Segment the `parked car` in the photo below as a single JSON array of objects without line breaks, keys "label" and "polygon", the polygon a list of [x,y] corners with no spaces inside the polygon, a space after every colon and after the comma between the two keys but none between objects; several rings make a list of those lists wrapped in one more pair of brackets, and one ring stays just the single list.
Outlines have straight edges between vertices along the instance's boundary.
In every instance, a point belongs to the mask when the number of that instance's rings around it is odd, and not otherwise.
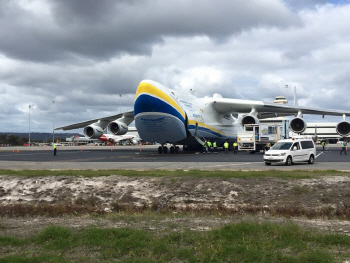
[{"label": "parked car", "polygon": [[281,140],[274,144],[264,155],[263,159],[266,165],[270,165],[273,163],[283,163],[288,166],[293,164],[295,162],[308,162],[309,164],[313,164],[315,160],[316,154],[316,148],[313,140],[309,139],[284,139],[286,140]]}]

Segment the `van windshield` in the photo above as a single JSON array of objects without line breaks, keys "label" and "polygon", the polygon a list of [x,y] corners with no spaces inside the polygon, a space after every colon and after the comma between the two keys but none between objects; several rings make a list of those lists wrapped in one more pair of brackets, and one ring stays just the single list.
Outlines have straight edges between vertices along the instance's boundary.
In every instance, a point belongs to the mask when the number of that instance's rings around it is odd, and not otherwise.
[{"label": "van windshield", "polygon": [[271,149],[276,150],[287,150],[291,147],[292,143],[293,142],[278,142],[272,147],[271,148]]}]

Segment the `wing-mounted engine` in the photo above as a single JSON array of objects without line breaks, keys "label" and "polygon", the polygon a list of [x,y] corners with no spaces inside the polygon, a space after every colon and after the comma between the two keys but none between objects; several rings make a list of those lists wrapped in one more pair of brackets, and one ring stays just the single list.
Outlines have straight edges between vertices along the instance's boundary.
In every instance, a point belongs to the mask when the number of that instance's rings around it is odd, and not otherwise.
[{"label": "wing-mounted engine", "polygon": [[350,123],[347,121],[343,121],[339,122],[336,126],[336,131],[339,135],[344,136],[348,135],[350,132]]},{"label": "wing-mounted engine", "polygon": [[292,132],[300,134],[301,133],[305,131],[307,127],[307,123],[300,117],[296,117],[290,121],[290,128]]},{"label": "wing-mounted engine", "polygon": [[243,116],[241,120],[241,124],[243,128],[245,126],[243,125],[250,124],[259,124],[259,120],[256,116],[249,114],[244,116]]},{"label": "wing-mounted engine", "polygon": [[124,123],[117,120],[110,122],[107,127],[109,132],[110,133],[116,135],[122,135],[126,134],[128,130],[128,126]]},{"label": "wing-mounted engine", "polygon": [[85,136],[86,137],[91,139],[95,139],[99,138],[103,135],[104,131],[104,129],[103,128],[99,126],[95,123],[96,124],[92,124],[85,127],[83,132]]}]

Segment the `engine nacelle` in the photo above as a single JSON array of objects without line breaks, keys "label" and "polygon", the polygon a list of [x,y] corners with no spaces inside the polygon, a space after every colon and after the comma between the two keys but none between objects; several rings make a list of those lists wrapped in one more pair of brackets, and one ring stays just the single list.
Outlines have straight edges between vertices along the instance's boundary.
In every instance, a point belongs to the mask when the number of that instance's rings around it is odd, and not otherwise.
[{"label": "engine nacelle", "polygon": [[344,136],[348,135],[350,132],[350,123],[347,121],[343,121],[339,122],[336,126],[336,131],[339,135]]},{"label": "engine nacelle", "polygon": [[91,139],[95,139],[99,138],[103,135],[104,131],[100,126],[93,124],[90,125],[85,127],[83,132],[85,136],[86,137]]},{"label": "engine nacelle", "polygon": [[307,123],[301,118],[300,117],[296,117],[290,121],[290,128],[292,132],[300,134],[301,133],[305,131],[307,127]]},{"label": "engine nacelle", "polygon": [[246,115],[242,118],[241,123],[242,127],[244,127],[244,125],[249,124],[259,124],[259,119],[256,117],[252,115]]},{"label": "engine nacelle", "polygon": [[111,122],[107,125],[109,133],[116,135],[122,135],[126,134],[128,130],[128,126],[124,123],[116,120]]}]

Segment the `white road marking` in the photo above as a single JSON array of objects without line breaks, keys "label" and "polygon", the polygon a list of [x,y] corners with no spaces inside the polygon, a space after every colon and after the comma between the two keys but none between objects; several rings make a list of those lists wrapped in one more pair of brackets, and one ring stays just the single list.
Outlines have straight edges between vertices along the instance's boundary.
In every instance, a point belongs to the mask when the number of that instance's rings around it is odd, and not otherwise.
[{"label": "white road marking", "polygon": [[[203,166],[199,167],[202,169],[203,168],[210,167],[208,168],[219,167],[233,166],[246,165],[256,163],[261,163],[259,162],[252,162],[244,163],[236,162],[238,163],[225,164],[221,165],[217,165]],[[188,167],[188,169],[199,168],[197,167]]]},{"label": "white road marking", "polygon": [[322,154],[325,152],[322,152],[315,157],[317,158]]},{"label": "white road marking", "polygon": [[[32,152],[34,153],[26,153],[24,154],[20,152],[19,153],[15,152],[10,154],[5,155],[1,155],[0,153],[0,157],[5,156],[11,156],[18,155],[22,156],[35,155],[52,155],[53,153],[53,151],[42,153]],[[58,151],[57,154],[75,154],[79,152],[81,151],[64,152],[66,151]],[[92,152],[90,151],[83,151],[86,152]]]}]

